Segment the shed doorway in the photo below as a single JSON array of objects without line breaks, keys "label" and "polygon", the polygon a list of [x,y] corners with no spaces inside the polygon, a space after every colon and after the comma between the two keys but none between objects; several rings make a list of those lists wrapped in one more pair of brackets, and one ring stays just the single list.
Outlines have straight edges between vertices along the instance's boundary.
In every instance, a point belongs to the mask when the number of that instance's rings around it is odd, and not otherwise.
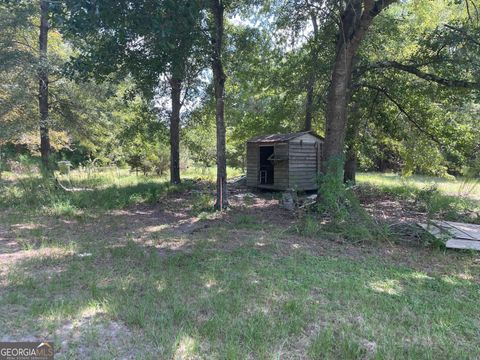
[{"label": "shed doorway", "polygon": [[274,185],[274,167],[273,162],[269,160],[274,153],[274,146],[260,146],[259,149],[260,154],[259,159],[260,157],[259,178],[259,184],[263,184]]}]

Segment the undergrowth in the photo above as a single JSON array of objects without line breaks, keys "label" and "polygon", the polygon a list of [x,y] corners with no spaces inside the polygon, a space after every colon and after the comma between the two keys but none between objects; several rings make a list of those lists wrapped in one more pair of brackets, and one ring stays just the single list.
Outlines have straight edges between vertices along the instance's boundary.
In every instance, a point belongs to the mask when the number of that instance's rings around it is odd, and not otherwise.
[{"label": "undergrowth", "polygon": [[412,202],[417,211],[427,214],[428,220],[439,219],[480,224],[480,202],[468,197],[456,196],[446,194],[435,184],[430,184],[421,188],[404,183],[396,185],[373,185],[366,183],[356,187],[356,193],[364,199],[374,199],[378,197],[389,197],[395,200]]},{"label": "undergrowth", "polygon": [[[427,221],[439,219],[480,224],[480,203],[468,197],[448,195],[441,191],[437,185],[430,184],[422,188],[403,182],[392,185],[373,186],[366,184],[351,186],[343,183],[342,162],[334,159],[327,167],[329,171],[319,177],[319,193],[320,199],[314,211],[301,213],[296,230],[301,234],[308,237],[335,237],[354,242],[393,241],[405,235],[402,229],[382,221],[378,221],[365,210],[360,203],[359,196],[368,201],[376,201],[381,198],[388,197],[398,201],[407,201],[417,212],[425,214]],[[425,244],[439,247],[437,243],[431,239],[424,240]],[[410,225],[407,233],[413,233]]]},{"label": "undergrowth", "polygon": [[[157,203],[167,194],[188,189],[194,184],[190,181],[186,181],[179,185],[171,185],[167,180],[145,179],[120,183],[112,182],[108,185],[99,181],[102,185],[71,191],[66,191],[58,186],[54,179],[37,176],[20,178],[8,183],[0,183],[0,208],[13,208],[22,212],[31,211],[48,215],[71,217],[80,216],[85,210],[106,210],[122,208],[132,204],[141,203]],[[91,181],[88,185],[92,185],[95,181]]]},{"label": "undergrowth", "polygon": [[343,183],[343,161],[335,159],[331,161],[327,168],[328,171],[319,177],[319,194],[320,200],[317,205],[315,211],[301,215],[300,221],[300,225],[297,229],[302,234],[309,237],[318,236],[333,236],[341,237],[352,242],[359,242],[388,241],[392,235],[389,230],[388,226],[376,222],[362,207],[358,199],[353,192],[351,187]]}]

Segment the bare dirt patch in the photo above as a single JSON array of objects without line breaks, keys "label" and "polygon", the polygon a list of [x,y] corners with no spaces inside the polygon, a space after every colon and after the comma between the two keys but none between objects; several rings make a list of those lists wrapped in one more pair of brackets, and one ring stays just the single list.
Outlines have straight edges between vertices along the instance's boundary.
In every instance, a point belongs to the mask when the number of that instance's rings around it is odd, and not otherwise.
[{"label": "bare dirt patch", "polygon": [[[361,244],[352,244],[339,237],[321,238],[300,236],[295,229],[299,221],[294,213],[279,206],[279,193],[255,192],[241,186],[232,187],[230,194],[230,209],[221,213],[209,213],[201,217],[192,206],[199,194],[214,195],[210,185],[200,184],[197,189],[163,196],[153,205],[141,204],[124,209],[108,211],[93,218],[71,219],[40,217],[31,221],[8,225],[0,224],[0,269],[4,275],[8,268],[29,258],[40,256],[46,251],[36,248],[24,251],[18,242],[19,238],[27,242],[36,243],[39,229],[43,238],[53,242],[54,246],[63,244],[74,243],[78,253],[84,253],[89,244],[98,243],[105,247],[125,246],[129,240],[147,249],[156,248],[161,258],[179,252],[189,252],[196,243],[207,238],[211,250],[228,251],[244,246],[250,246],[274,253],[278,256],[287,256],[297,251],[307,251],[318,256],[337,256],[360,260],[366,257],[377,257],[402,266],[409,266],[423,270],[439,269],[446,265],[439,257],[439,252],[423,246],[418,240],[418,234],[412,232],[402,235],[407,241],[403,243]],[[392,197],[375,192],[360,194],[362,205],[376,220],[391,225],[408,225],[425,218],[425,214],[418,211],[412,202],[397,200]],[[460,261],[465,258],[462,253],[449,251],[442,256]],[[97,261],[109,261],[105,258]]]},{"label": "bare dirt patch", "polygon": [[141,349],[135,346],[136,342],[134,338],[140,334],[136,334],[120,321],[108,320],[100,316],[91,315],[74,321],[67,321],[56,329],[53,335],[58,345],[56,356],[60,359],[80,358],[105,357],[112,358],[133,359],[137,358],[141,353],[145,354],[145,349]]},{"label": "bare dirt patch", "polygon": [[[232,254],[245,252],[256,261],[258,253],[267,256],[271,264],[282,263],[286,258],[298,256],[299,267],[306,255],[312,255],[327,261],[349,259],[353,267],[375,258],[373,272],[380,272],[393,265],[428,274],[454,276],[474,282],[480,282],[480,257],[455,251],[438,251],[415,244],[397,243],[366,243],[352,244],[340,237],[302,236],[296,228],[299,222],[295,214],[282,208],[275,193],[251,192],[247,189],[238,187],[232,190],[229,210],[219,213],[208,212],[200,213],[193,206],[200,193],[212,196],[212,189],[207,187],[161,197],[157,204],[141,204],[123,209],[109,211],[82,218],[67,219],[55,217],[39,217],[1,225],[1,236],[14,242],[0,254],[0,260],[10,264],[6,269],[40,283],[54,282],[56,271],[65,271],[69,268],[76,274],[89,268],[91,278],[80,279],[81,287],[66,285],[65,289],[57,287],[55,294],[43,294],[46,309],[54,301],[60,309],[63,300],[73,303],[82,296],[94,299],[112,286],[119,288],[111,293],[125,300],[134,293],[142,293],[149,286],[157,287],[154,282],[143,283],[141,287],[133,281],[137,278],[125,270],[143,266],[143,262],[152,259],[151,254],[157,254],[152,274],[161,273],[156,266],[168,265],[173,256],[180,254],[181,264],[190,261],[184,254],[200,249],[200,257],[192,257],[192,276],[197,272],[197,264],[203,264],[203,256]],[[15,299],[17,289],[30,289],[20,279],[13,285],[2,282],[0,286],[13,299],[5,301],[2,312],[18,314],[21,321],[17,332],[1,336],[15,340],[24,339],[53,338],[57,346],[59,359],[100,357],[132,359],[132,348],[137,358],[153,352],[147,348],[151,342],[143,337],[150,330],[138,326],[108,308],[86,302],[79,312],[76,308],[52,314],[44,311],[32,316],[30,300],[38,295]],[[378,221],[394,220],[399,212],[406,223],[415,217],[403,204],[387,197],[361,200],[374,216],[379,213]],[[278,352],[290,357],[302,357],[312,340],[318,333],[319,327],[306,328],[294,344],[281,345]],[[354,340],[373,357],[378,350],[376,340],[363,337]],[[186,355],[191,347],[195,346],[195,336],[180,339],[178,346],[178,355]],[[198,322],[207,324],[214,313],[209,307],[198,307]],[[320,306],[325,299],[320,288],[311,291],[306,303],[314,302]],[[220,280],[208,277],[199,279],[210,292],[220,288]],[[19,239],[36,243],[41,237],[46,245],[25,250],[17,243]],[[161,300],[166,282],[161,280],[155,297]],[[13,329],[14,323],[0,316],[0,322]],[[319,326],[330,320],[319,316],[315,323]],[[258,282],[258,274],[249,275],[248,281]],[[125,286],[136,292],[114,292]],[[160,311],[172,312],[172,308],[159,307]],[[41,324],[37,330],[32,330],[31,323]],[[48,326],[38,321],[48,317]],[[68,281],[71,273],[65,272],[64,281]],[[315,266],[308,266],[309,271],[316,271]],[[29,261],[44,257],[43,261]]]}]

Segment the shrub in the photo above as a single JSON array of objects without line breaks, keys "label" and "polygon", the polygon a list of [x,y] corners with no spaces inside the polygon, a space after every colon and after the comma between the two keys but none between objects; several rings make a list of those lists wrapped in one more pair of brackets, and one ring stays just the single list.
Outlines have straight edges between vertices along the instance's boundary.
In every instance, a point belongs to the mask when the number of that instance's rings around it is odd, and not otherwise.
[{"label": "shrub", "polygon": [[319,203],[317,206],[318,213],[326,220],[324,225],[319,224],[319,219],[312,214],[306,216],[301,222],[301,233],[307,236],[312,236],[315,234],[322,234],[333,233],[339,235],[348,240],[354,242],[382,240],[388,240],[389,236],[389,228],[376,223],[374,219],[363,209],[359,201],[353,192],[351,187],[346,186],[343,182],[343,163],[342,159],[333,159],[327,166],[328,171],[319,177]]}]

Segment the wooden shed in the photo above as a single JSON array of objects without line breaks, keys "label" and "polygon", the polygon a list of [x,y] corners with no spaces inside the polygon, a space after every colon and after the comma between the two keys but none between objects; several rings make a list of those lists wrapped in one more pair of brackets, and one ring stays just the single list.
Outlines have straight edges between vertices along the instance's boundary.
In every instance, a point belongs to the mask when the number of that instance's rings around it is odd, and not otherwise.
[{"label": "wooden shed", "polygon": [[321,155],[323,142],[321,137],[310,132],[297,132],[296,133],[265,135],[252,138],[247,142],[247,186],[266,189],[279,190],[294,189],[302,191],[315,190],[318,188],[317,179],[320,168]]}]

